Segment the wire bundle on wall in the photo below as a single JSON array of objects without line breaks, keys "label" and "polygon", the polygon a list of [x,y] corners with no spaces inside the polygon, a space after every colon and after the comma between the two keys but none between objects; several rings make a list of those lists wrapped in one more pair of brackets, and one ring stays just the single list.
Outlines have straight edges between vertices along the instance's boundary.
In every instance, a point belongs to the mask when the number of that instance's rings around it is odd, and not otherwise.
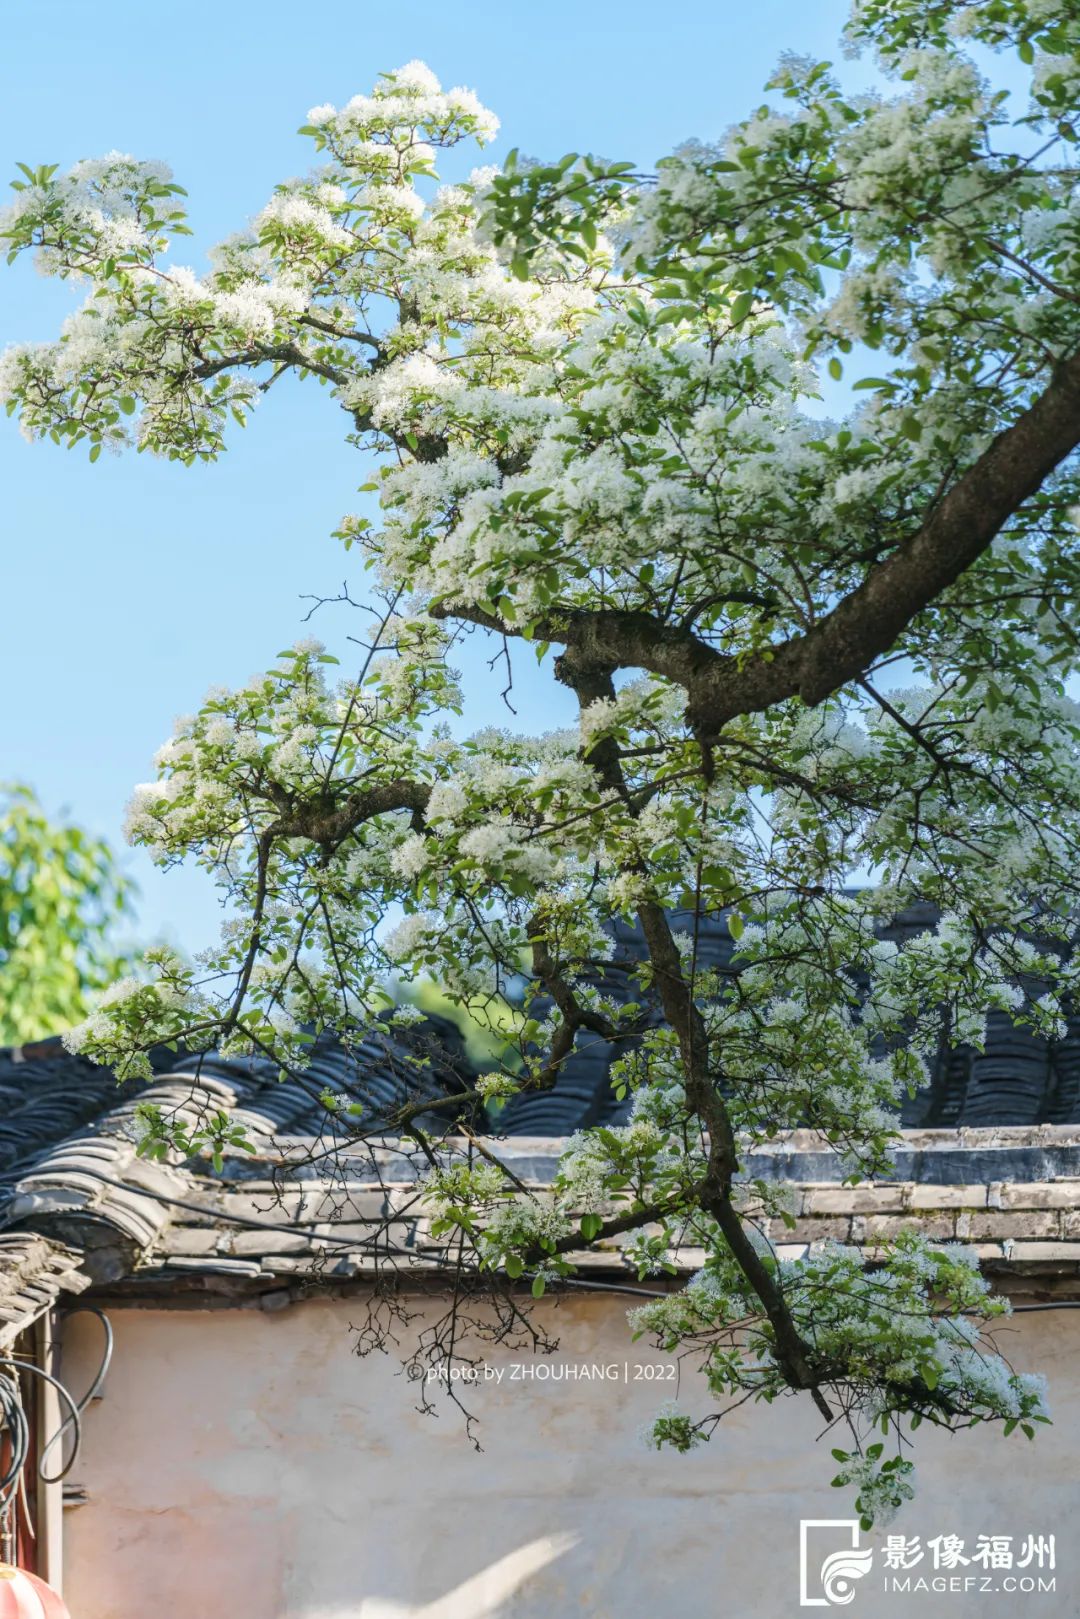
[{"label": "wire bundle on wall", "polygon": [[[82,1414],[101,1389],[111,1362],[113,1350],[113,1328],[103,1311],[85,1304],[68,1311],[68,1316],[82,1313],[93,1315],[101,1324],[105,1340],[100,1364],[91,1385],[78,1402],[60,1379],[28,1359],[0,1356],[0,1562],[16,1562],[16,1514],[21,1515],[32,1539],[34,1531],[26,1485],[26,1471],[32,1448],[31,1422],[24,1402],[22,1380],[24,1373],[55,1388],[66,1411],[56,1431],[44,1442],[36,1463],[37,1477],[44,1486],[58,1484],[70,1471],[78,1458],[82,1435]],[[72,1437],[70,1452],[55,1474],[47,1472],[47,1459],[55,1447],[62,1444],[69,1431]]]}]

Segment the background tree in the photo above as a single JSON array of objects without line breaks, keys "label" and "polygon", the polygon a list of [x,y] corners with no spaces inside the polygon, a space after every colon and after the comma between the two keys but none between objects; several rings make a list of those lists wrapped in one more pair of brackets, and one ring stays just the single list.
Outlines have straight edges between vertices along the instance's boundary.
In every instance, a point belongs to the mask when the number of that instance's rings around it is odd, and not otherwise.
[{"label": "background tree", "polygon": [[132,916],[132,886],[119,870],[108,844],[65,822],[50,821],[30,787],[13,784],[0,791],[0,1044],[17,1044],[60,1033],[84,1019],[97,995],[118,979],[130,961],[117,944],[117,931]]},{"label": "background tree", "polygon": [[[358,1030],[384,1005],[387,974],[435,974],[462,1003],[497,1006],[525,956],[531,979],[510,1060],[479,1081],[484,1098],[551,1084],[579,1038],[616,1043],[615,1085],[634,1094],[632,1123],[575,1137],[550,1197],[518,1186],[491,1147],[419,1127],[420,1099],[392,1121],[414,1144],[456,1302],[485,1284],[496,1336],[522,1327],[521,1277],[536,1296],[574,1271],[574,1252],[621,1235],[644,1277],[689,1243],[708,1257],[687,1288],[635,1311],[635,1328],[700,1361],[717,1415],[662,1414],[655,1440],[692,1446],[731,1404],[802,1390],[852,1434],[839,1474],[870,1521],[910,1494],[909,1430],[993,1420],[1029,1433],[1045,1413],[1039,1379],[1013,1372],[980,1335],[998,1312],[970,1251],[902,1236],[872,1270],[842,1248],[780,1262],[762,1226],[784,1216],[782,1190],[742,1178],[745,1148],[809,1124],[862,1176],[887,1167],[898,1096],[921,1083],[939,1043],[979,1042],[990,1007],[1054,1034],[1073,988],[1080,729],[1063,681],[1076,668],[1080,411],[1080,219],[1076,159],[1080,29],[1072,0],[861,0],[848,43],[877,51],[887,90],[852,97],[826,64],[785,58],[765,104],[715,145],[688,145],[647,176],[585,158],[433,189],[434,150],[495,132],[491,114],[414,62],[342,108],[314,108],[306,126],[322,166],[285,185],[200,277],[166,257],[185,215],[168,169],[123,157],[24,171],[3,229],[12,248],[89,291],[57,341],[8,351],[0,386],[27,433],[99,452],[131,443],[188,463],[220,454],[226,429],[291,372],[328,388],[370,464],[381,516],[346,516],[339,536],[369,569],[373,624],[362,666],[339,679],[320,643],[301,642],[243,689],[215,693],[159,753],[157,781],[135,794],[130,834],[165,862],[192,855],[214,872],[238,913],[197,973],[159,952],[153,976],[92,1017],[77,1042],[130,1074],[159,1039],[270,1053],[301,1078],[312,1029]],[[577,695],[580,725],[542,738],[492,730],[463,737],[452,649],[468,633],[485,634]],[[695,918],[718,911],[740,945],[736,974],[723,980],[700,963]],[[900,950],[879,940],[878,925],[913,898],[935,900],[944,920]],[[824,409],[819,379],[878,353],[838,420]],[[434,1360],[468,1355],[466,1321],[456,1303],[420,1350]],[[1007,52],[1029,83],[1020,98],[991,85],[968,50]],[[611,922],[635,919],[646,960],[616,954]],[[325,1099],[361,1140],[369,1129],[348,1092]],[[170,1127],[150,1117],[148,1145],[163,1150]],[[655,994],[667,1021],[651,1027],[643,1006]]]}]

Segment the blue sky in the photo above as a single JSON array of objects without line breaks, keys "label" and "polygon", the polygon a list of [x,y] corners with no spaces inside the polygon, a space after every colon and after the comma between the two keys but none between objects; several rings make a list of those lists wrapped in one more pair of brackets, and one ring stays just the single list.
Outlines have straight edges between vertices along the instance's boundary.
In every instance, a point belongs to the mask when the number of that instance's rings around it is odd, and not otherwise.
[{"label": "blue sky", "polygon": [[[836,59],[845,0],[685,0],[675,9],[629,0],[614,8],[551,0],[542,5],[417,1],[401,8],[358,2],[311,12],[273,0],[190,0],[176,9],[115,0],[96,8],[72,0],[16,0],[5,16],[6,49],[0,72],[0,175],[14,176],[16,161],[68,163],[113,149],[167,159],[189,192],[195,238],[177,256],[199,265],[203,250],[258,210],[276,182],[308,168],[312,149],[295,131],[310,106],[367,90],[377,72],[420,56],[448,83],[467,83],[502,117],[503,133],[483,159],[496,161],[511,145],[545,158],[578,148],[648,164],[687,136],[712,137],[759,102],[762,84],[783,47]],[[53,813],[62,810],[120,845],[119,825],[131,785],[150,776],[150,759],[177,714],[192,710],[210,684],[243,681],[301,633],[306,593],[334,594],[346,574],[346,557],[329,535],[366,476],[362,458],[344,443],[344,418],[320,390],[296,387],[274,395],[217,466],[188,470],[135,455],[98,460],[22,440],[15,423],[0,417],[0,587],[3,593],[6,700],[0,712],[0,778],[30,781]],[[218,903],[208,879],[196,870],[158,874],[140,854],[127,851],[124,861],[141,886],[140,933],[197,949],[214,935]],[[51,337],[78,294],[20,264],[0,276],[0,343]],[[469,717],[476,725],[500,720],[498,681],[480,678]],[[559,721],[546,686],[519,701],[522,722],[539,728]],[[352,626],[323,614],[315,631],[332,644]]]}]

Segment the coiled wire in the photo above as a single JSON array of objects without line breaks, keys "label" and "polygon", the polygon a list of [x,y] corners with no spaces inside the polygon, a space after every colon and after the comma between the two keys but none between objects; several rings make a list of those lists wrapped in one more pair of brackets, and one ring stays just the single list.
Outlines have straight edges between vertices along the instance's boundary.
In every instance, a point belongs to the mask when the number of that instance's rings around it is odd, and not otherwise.
[{"label": "coiled wire", "polygon": [[[44,1485],[57,1485],[70,1471],[78,1458],[82,1436],[82,1414],[101,1389],[111,1364],[114,1339],[112,1326],[105,1314],[93,1306],[81,1305],[66,1312],[67,1318],[80,1314],[91,1314],[101,1323],[104,1339],[101,1360],[92,1382],[80,1399],[76,1400],[61,1380],[31,1361],[9,1357],[0,1357],[0,1437],[6,1440],[0,1460],[0,1531],[6,1535],[12,1504],[21,1490],[24,1507],[26,1503],[24,1474],[30,1451],[30,1424],[24,1404],[20,1379],[23,1373],[38,1378],[55,1389],[67,1411],[56,1430],[46,1441],[37,1460],[37,1476]],[[46,1472],[47,1457],[70,1431],[72,1438],[70,1453],[55,1473]]]}]

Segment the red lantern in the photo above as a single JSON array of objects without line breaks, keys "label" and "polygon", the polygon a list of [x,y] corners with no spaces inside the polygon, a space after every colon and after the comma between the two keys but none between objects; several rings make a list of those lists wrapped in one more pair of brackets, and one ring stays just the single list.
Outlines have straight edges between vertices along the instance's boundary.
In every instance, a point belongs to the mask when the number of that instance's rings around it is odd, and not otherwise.
[{"label": "red lantern", "polygon": [[70,1619],[69,1611],[59,1595],[41,1579],[25,1570],[0,1562],[0,1619]]}]

